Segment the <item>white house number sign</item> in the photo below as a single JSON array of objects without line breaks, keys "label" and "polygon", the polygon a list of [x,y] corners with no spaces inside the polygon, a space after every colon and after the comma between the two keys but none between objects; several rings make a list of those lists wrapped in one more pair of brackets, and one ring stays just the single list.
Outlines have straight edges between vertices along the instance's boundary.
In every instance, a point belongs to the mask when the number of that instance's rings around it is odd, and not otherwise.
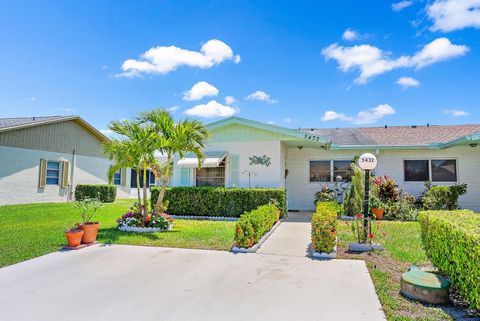
[{"label": "white house number sign", "polygon": [[358,163],[359,167],[363,170],[372,170],[376,168],[377,164],[377,159],[373,154],[369,153],[363,153],[359,158]]}]

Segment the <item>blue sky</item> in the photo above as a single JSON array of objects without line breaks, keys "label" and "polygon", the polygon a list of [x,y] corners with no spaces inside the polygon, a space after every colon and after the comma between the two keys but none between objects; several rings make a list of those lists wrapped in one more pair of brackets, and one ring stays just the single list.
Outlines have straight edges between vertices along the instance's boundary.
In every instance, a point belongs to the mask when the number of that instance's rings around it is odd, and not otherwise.
[{"label": "blue sky", "polygon": [[480,95],[480,0],[394,1],[351,1],[44,1],[3,3],[0,12],[0,117],[66,114],[80,115],[99,129],[106,129],[109,121],[133,117],[137,112],[156,107],[170,108],[177,119],[191,115],[210,122],[232,114],[289,127],[335,127],[396,125],[478,123],[480,119],[479,99]]}]

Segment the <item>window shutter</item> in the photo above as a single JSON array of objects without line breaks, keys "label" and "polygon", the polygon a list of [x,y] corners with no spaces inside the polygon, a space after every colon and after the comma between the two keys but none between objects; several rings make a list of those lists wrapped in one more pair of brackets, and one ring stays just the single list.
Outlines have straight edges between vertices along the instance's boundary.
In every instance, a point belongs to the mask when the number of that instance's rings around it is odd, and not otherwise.
[{"label": "window shutter", "polygon": [[126,186],[126,173],[127,169],[125,168],[121,168],[121,186],[124,187]]},{"label": "window shutter", "polygon": [[181,168],[181,181],[180,185],[183,186],[190,186],[190,168]]},{"label": "window shutter", "polygon": [[69,175],[68,174],[69,166],[69,162],[67,161],[61,161],[61,176],[60,187],[65,188],[68,186],[68,179]]},{"label": "window shutter", "polygon": [[229,156],[230,160],[230,187],[239,187],[239,155],[231,155]]},{"label": "window shutter", "polygon": [[45,159],[41,159],[40,161],[40,165],[39,182],[39,188],[44,188],[46,184],[46,174],[47,160]]}]

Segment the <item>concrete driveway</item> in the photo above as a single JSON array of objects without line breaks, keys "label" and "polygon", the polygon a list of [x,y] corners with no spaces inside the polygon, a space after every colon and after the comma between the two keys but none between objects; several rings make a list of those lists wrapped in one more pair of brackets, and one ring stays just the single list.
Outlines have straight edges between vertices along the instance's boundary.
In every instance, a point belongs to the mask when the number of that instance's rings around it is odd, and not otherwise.
[{"label": "concrete driveway", "polygon": [[384,316],[364,261],[337,260],[329,261],[316,261],[303,257],[268,254],[233,254],[228,252],[115,245],[111,246],[97,246],[77,251],[52,253],[42,257],[0,269],[0,319],[8,321],[35,320],[67,320],[71,321],[82,320],[184,320],[188,321],[199,320],[275,320],[384,320]]}]

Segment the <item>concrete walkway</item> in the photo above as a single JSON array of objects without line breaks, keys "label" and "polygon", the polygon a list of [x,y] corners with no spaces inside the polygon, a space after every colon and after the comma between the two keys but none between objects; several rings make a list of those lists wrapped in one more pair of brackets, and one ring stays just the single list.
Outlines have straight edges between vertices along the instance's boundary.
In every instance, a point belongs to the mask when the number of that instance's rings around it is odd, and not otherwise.
[{"label": "concrete walkway", "polygon": [[308,247],[311,241],[311,220],[312,212],[290,212],[288,216],[258,250],[257,253],[268,254],[272,254],[290,256],[304,257],[308,255]]},{"label": "concrete walkway", "polygon": [[60,320],[77,321],[134,320],[243,321],[323,320],[336,321],[385,320],[368,271],[363,261],[347,260],[317,261],[303,257],[263,254],[233,254],[229,252],[114,245],[110,246],[95,246],[77,251],[52,253],[35,259],[0,269],[0,320],[43,321]]}]

